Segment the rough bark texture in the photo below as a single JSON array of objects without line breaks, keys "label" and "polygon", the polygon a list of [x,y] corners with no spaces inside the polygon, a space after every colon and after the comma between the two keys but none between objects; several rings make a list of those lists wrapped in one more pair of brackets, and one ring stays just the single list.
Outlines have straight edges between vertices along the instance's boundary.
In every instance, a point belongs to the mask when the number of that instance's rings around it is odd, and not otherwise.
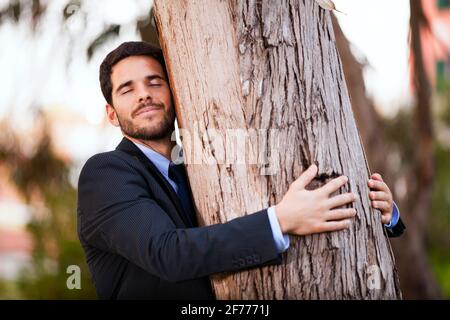
[{"label": "rough bark texture", "polygon": [[[385,143],[385,131],[381,120],[375,109],[372,101],[367,96],[363,76],[363,67],[356,59],[351,51],[349,42],[343,33],[335,17],[333,15],[333,25],[335,32],[336,42],[342,61],[346,82],[348,86],[353,109],[369,163],[374,172],[380,172],[394,194],[394,198],[401,211],[402,217],[408,228],[406,233],[400,239],[392,239],[392,243],[398,268],[402,294],[405,299],[432,299],[441,298],[440,290],[436,280],[431,272],[424,243],[424,226],[415,226],[416,220],[413,215],[416,201],[420,201],[421,197],[411,196],[415,187],[420,188],[415,194],[429,193],[423,189],[430,188],[430,183],[424,184],[410,183],[420,175],[410,174],[408,189],[409,196],[401,198],[395,195],[394,183],[396,174],[391,167],[387,165],[386,154],[390,151]],[[424,156],[432,161],[433,153],[429,148],[427,143],[418,144],[415,152]],[[415,42],[420,41],[417,37],[419,29],[415,21],[412,30],[415,34]],[[426,101],[428,86],[426,78],[425,93],[416,92]],[[414,66],[425,73],[422,62],[421,62]],[[428,130],[421,130],[428,138],[432,132]],[[417,123],[429,128],[429,124],[421,123]],[[417,20],[417,13],[410,18]],[[428,116],[423,118],[431,120]],[[426,111],[431,112],[426,106]],[[426,147],[423,152],[421,147]],[[417,58],[422,59],[421,54]],[[429,101],[425,106],[429,105]]]},{"label": "rough bark texture", "polygon": [[[191,136],[182,134],[189,176],[200,221],[204,224],[220,223],[244,214],[248,214],[279,202],[292,181],[312,163],[318,164],[319,173],[311,188],[320,186],[338,175],[345,174],[351,179],[348,189],[359,195],[359,200],[355,205],[358,215],[350,229],[346,231],[302,237],[291,237],[291,247],[283,257],[283,266],[267,267],[237,273],[216,275],[212,279],[217,297],[221,299],[359,299],[400,298],[401,294],[389,242],[384,233],[379,214],[370,208],[367,184],[369,171],[353,116],[341,65],[336,48],[330,13],[323,10],[312,0],[257,1],[247,0],[169,1],[155,0],[155,14],[177,108],[177,116],[180,127],[188,131]],[[250,154],[264,155],[271,161],[267,164],[223,163],[219,160],[230,155],[230,144],[224,137],[227,128],[245,131],[251,137],[256,129],[258,143],[245,143],[243,148]],[[380,288],[372,288],[369,281],[379,274]]]}]

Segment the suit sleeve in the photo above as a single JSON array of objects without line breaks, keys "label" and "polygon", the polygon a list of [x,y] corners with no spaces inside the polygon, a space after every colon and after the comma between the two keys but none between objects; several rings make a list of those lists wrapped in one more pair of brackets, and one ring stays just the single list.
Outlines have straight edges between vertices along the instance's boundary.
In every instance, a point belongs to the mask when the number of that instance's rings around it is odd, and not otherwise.
[{"label": "suit sleeve", "polygon": [[203,227],[182,229],[177,228],[166,212],[152,199],[142,175],[126,161],[113,154],[99,154],[88,160],[80,175],[78,190],[79,235],[87,243],[100,249],[120,255],[152,274],[169,281],[180,281],[202,277],[215,273],[232,271],[281,262],[273,238],[266,210],[232,220],[226,223]]},{"label": "suit sleeve", "polygon": [[400,217],[397,223],[393,228],[389,228],[385,227],[385,229],[388,235],[388,237],[392,238],[399,237],[403,234],[406,227],[401,218]]},{"label": "suit sleeve", "polygon": [[393,206],[393,214],[390,223],[386,225],[384,225],[387,233],[389,237],[399,237],[403,234],[406,227],[400,217],[400,211],[396,203],[394,201]]}]

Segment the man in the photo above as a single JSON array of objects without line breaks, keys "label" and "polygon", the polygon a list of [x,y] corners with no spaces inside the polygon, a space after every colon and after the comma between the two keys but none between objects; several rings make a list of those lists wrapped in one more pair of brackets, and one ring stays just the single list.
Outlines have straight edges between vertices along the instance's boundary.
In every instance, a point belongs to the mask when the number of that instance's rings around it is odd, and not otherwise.
[{"label": "man", "polygon": [[[176,165],[169,160],[175,143],[171,140],[175,116],[171,93],[161,50],[143,42],[126,42],[107,55],[100,67],[100,85],[107,102],[106,110],[109,121],[120,128],[125,137],[114,151],[98,154],[89,159],[80,174],[78,194],[78,231],[99,297],[105,299],[209,299],[214,298],[207,275],[266,265],[280,263],[280,254],[290,246],[287,234],[302,235],[346,229],[357,212],[352,208],[344,208],[357,199],[352,193],[329,196],[347,183],[347,177],[338,177],[317,190],[309,191],[305,188],[317,174],[317,166],[311,166],[292,184],[280,203],[267,209],[217,225],[197,227],[189,186],[183,165]],[[391,193],[378,174],[370,181],[372,205],[382,211],[382,220],[391,236],[400,235],[404,229],[394,206]]]}]

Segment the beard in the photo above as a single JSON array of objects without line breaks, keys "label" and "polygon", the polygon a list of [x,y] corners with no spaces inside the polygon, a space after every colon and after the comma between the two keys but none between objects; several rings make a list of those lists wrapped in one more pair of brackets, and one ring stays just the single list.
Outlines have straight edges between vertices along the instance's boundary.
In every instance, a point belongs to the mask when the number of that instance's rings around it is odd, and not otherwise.
[{"label": "beard", "polygon": [[[132,138],[139,140],[159,140],[165,138],[170,137],[174,129],[175,114],[174,113],[173,107],[170,107],[168,112],[163,115],[162,119],[158,120],[158,122],[147,125],[149,126],[140,127],[136,127],[130,119],[118,117],[118,119],[122,132]],[[156,106],[164,110],[164,105],[160,104],[144,104],[139,107],[136,110],[133,114],[134,114],[142,108],[150,106]]]}]

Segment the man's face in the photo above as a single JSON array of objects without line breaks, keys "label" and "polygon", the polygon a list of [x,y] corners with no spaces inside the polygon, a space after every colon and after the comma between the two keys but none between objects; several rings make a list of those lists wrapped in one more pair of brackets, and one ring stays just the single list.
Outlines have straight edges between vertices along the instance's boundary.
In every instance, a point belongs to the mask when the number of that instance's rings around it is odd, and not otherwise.
[{"label": "man's face", "polygon": [[108,118],[113,125],[119,126],[124,134],[132,138],[140,140],[158,140],[170,136],[174,129],[174,122],[175,116],[173,108],[170,88],[162,67],[155,59],[145,56],[132,56],[119,61],[112,69],[111,77],[112,87],[112,98],[113,106],[109,105],[106,106]]}]

